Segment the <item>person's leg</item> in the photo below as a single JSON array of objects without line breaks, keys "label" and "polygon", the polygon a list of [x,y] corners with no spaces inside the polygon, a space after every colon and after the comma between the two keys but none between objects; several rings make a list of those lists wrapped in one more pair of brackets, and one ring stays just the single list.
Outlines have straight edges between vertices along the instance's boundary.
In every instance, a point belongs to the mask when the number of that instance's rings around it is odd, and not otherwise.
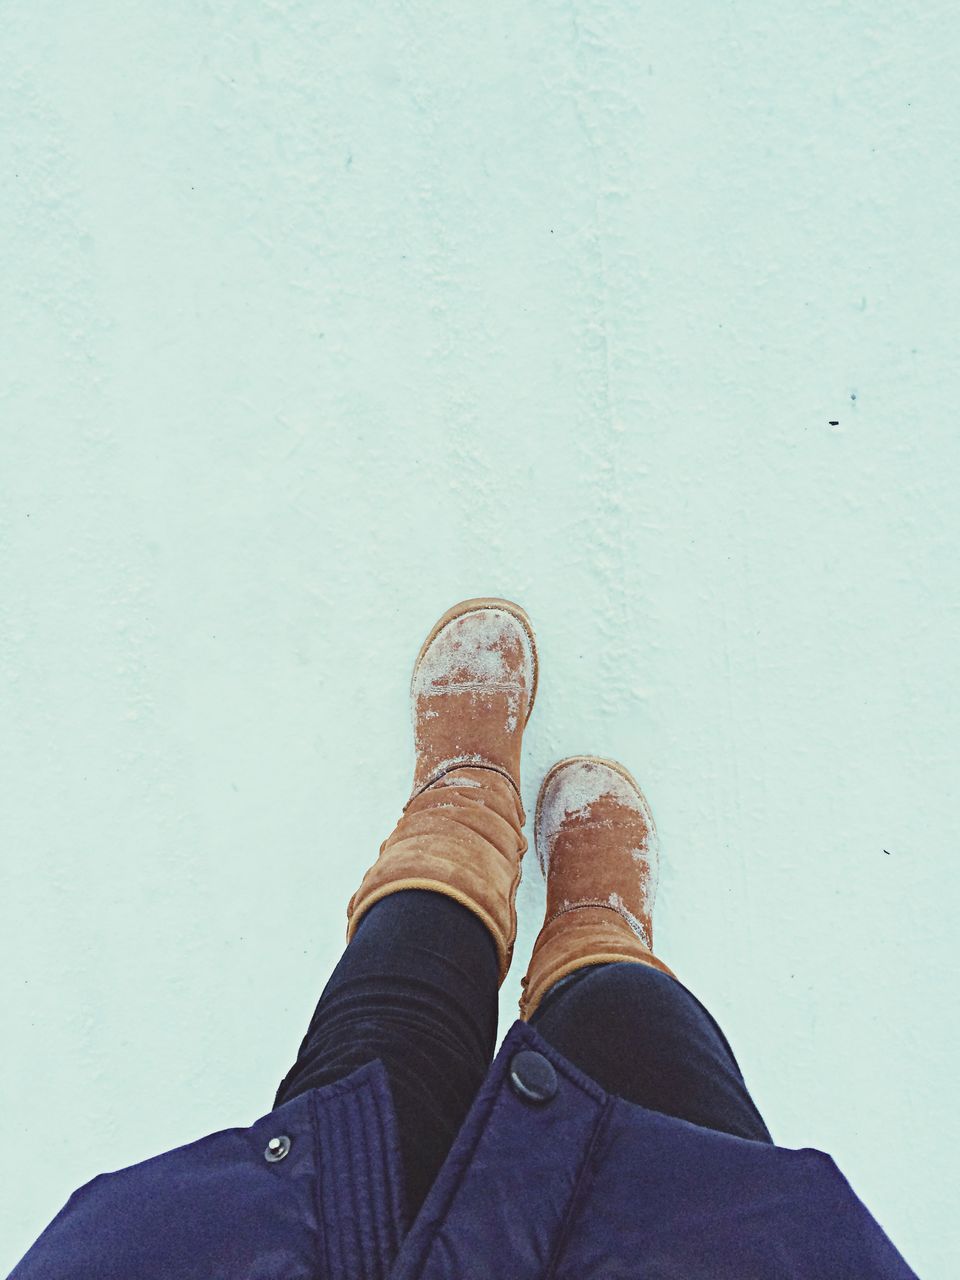
[{"label": "person's leg", "polygon": [[712,1015],[684,985],[667,974],[645,964],[626,962],[592,965],[571,973],[551,987],[529,1020],[540,1034],[609,1093],[658,1112],[740,1137],[770,1143],[774,1141],[748,1091],[730,1045]]},{"label": "person's leg", "polygon": [[414,662],[410,687],[416,759],[411,791],[399,819],[347,903],[347,946],[322,994],[296,1062],[277,1091],[276,1106],[311,1088],[334,1082],[375,1059],[382,1061],[391,1085],[404,1166],[408,1223],[413,1223],[492,1061],[496,1043],[499,989],[510,968],[517,927],[515,899],[526,842],[520,780],[521,740],[534,703],[539,673],[536,646],[531,620],[519,605],[501,598],[470,598],[450,607],[431,628]]},{"label": "person's leg", "polygon": [[380,1057],[390,1078],[405,1168],[408,1221],[414,1220],[491,1063],[496,1043],[498,1012],[498,954],[492,934],[475,914],[453,898],[429,890],[405,889],[382,898],[366,911],[322,994],[294,1066],[281,1083],[273,1106],[278,1106],[305,1091],[341,1079],[365,1063]]}]

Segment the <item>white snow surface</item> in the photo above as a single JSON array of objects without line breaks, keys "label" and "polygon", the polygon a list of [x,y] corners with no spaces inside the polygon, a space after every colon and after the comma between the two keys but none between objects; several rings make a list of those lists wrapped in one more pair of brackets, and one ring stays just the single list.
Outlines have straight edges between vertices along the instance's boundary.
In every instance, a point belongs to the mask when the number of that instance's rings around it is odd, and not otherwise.
[{"label": "white snow surface", "polygon": [[[538,783],[558,758],[583,752],[622,760],[648,796],[662,844],[655,950],[717,1018],[777,1143],[828,1151],[923,1280],[953,1280],[960,1270],[956,1185],[958,825],[958,468],[960,172],[953,163],[960,7],[888,5],[675,5],[499,5],[341,5],[71,5],[9,0],[0,50],[0,212],[4,249],[0,400],[0,810],[4,1142],[0,1274],[6,1273],[81,1182],[268,1111],[345,940],[347,903],[408,799],[414,766],[408,699],[414,658],[433,623],[459,599],[501,595],[528,609],[540,650],[540,690],[525,734],[522,784],[530,840]],[[544,907],[543,878],[526,855],[514,965],[500,992],[501,1033],[510,1026]]]}]

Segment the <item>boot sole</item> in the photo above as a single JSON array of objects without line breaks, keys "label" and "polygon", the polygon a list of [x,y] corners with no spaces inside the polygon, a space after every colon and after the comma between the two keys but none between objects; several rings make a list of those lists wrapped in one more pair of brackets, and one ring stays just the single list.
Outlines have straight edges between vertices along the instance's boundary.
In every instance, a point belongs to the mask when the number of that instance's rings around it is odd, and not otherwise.
[{"label": "boot sole", "polygon": [[460,602],[446,611],[436,623],[421,646],[415,662],[410,685],[411,697],[419,667],[428,649],[441,630],[454,620],[472,612],[493,608],[509,613],[522,625],[530,643],[533,663],[532,683],[524,723],[525,728],[532,713],[538,685],[539,657],[532,622],[524,609],[514,602],[501,598],[472,598]]},{"label": "boot sole", "polygon": [[635,777],[619,762],[607,757],[580,754],[564,758],[554,764],[543,778],[539,789],[535,811],[534,830],[535,851],[542,875],[544,871],[539,838],[542,808],[550,780],[562,769],[574,763],[588,763],[605,765],[625,779],[636,791],[643,805],[644,817],[649,821],[651,828],[656,830],[649,804]]}]

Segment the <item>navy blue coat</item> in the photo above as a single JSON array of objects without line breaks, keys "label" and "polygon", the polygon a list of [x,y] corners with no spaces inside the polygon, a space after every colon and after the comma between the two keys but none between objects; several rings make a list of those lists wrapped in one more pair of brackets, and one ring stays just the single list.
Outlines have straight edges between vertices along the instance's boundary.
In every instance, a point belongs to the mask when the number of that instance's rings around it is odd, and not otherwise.
[{"label": "navy blue coat", "polygon": [[[247,1127],[227,1129],[118,1172],[101,1175],[77,1191],[14,1270],[10,1280],[389,1280],[791,1280],[917,1280],[914,1274],[828,1155],[814,1149],[790,1149],[728,1136],[650,1111],[607,1093],[553,1048],[527,1023],[517,1020],[507,1033],[436,1181],[412,1226],[404,1221],[397,1131],[388,1076],[378,1059],[342,1080],[299,1096]],[[524,1097],[511,1078],[510,1063],[525,1048],[544,1056],[554,1068],[557,1090],[547,1100]],[[290,1138],[289,1152],[279,1161],[265,1158],[271,1138]]]}]

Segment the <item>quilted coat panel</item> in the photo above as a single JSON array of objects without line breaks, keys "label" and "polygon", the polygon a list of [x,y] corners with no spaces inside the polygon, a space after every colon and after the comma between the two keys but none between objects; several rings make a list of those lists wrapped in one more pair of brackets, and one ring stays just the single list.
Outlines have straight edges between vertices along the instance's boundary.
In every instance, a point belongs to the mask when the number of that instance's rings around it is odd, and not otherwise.
[{"label": "quilted coat panel", "polygon": [[[378,1059],[332,1085],[303,1094],[248,1127],[225,1130],[132,1167],[96,1178],[75,1193],[14,1271],[10,1280],[371,1280],[776,1280],[917,1280],[914,1274],[828,1154],[812,1149],[793,1150],[725,1135],[647,1110],[607,1093],[519,1019],[506,1035],[440,1172],[413,1224],[404,1221],[400,1154],[389,1077]],[[533,1097],[510,1067],[524,1050],[550,1088]],[[266,1159],[271,1137],[289,1138],[289,1149],[279,1162]]]}]

